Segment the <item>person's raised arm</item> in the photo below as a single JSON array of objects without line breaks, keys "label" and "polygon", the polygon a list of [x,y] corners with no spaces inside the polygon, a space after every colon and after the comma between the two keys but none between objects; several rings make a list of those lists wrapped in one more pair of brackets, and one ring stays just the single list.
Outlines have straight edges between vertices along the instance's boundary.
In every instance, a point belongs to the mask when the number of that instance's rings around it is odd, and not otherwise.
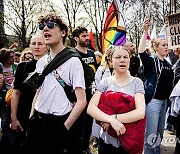
[{"label": "person's raised arm", "polygon": [[150,23],[150,18],[148,17],[146,17],[143,24],[143,32],[142,36],[140,40],[139,49],[138,51],[139,53],[143,53],[145,51],[146,47],[146,41],[149,27]]}]

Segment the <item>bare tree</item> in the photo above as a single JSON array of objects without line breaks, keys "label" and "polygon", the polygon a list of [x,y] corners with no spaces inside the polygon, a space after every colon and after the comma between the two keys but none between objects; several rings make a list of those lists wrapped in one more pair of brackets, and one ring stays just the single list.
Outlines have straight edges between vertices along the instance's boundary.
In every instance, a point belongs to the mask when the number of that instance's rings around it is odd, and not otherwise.
[{"label": "bare tree", "polygon": [[[96,45],[99,51],[101,51],[102,35],[103,28],[107,10],[109,6],[113,0],[61,0],[61,5],[57,10],[61,10],[61,14],[67,19],[69,26],[69,33],[68,37],[70,42],[68,43],[72,46],[74,46],[74,41],[72,37],[72,32],[75,27],[81,23],[85,23],[86,26],[93,27],[95,33]],[[132,41],[138,46],[140,37],[142,32],[141,28],[142,22],[146,14],[148,9],[149,9],[151,13],[151,17],[152,25],[157,23],[157,30],[159,31],[163,24],[163,16],[172,13],[180,11],[180,5],[179,0],[164,0],[158,1],[148,0],[138,0],[140,1],[132,0],[120,0],[122,6],[123,14],[125,20],[127,33],[127,37]],[[49,0],[18,0],[14,1],[10,0],[6,0],[5,7],[6,8],[5,12],[5,24],[14,34],[18,36],[21,45],[22,44],[23,48],[27,46],[28,39],[31,35],[37,31],[37,25],[36,27],[37,22],[35,20],[40,13],[48,11],[55,11],[54,8],[55,8]],[[149,7],[150,1],[152,1],[152,6],[150,10]],[[1,1],[0,8],[2,8],[2,0]],[[9,13],[10,12],[13,14],[9,15]],[[1,20],[3,19],[1,15]],[[3,31],[3,27],[1,30]]]},{"label": "bare tree", "polygon": [[6,45],[7,41],[4,28],[4,4],[3,0],[0,0],[0,41],[1,39],[0,44],[0,48],[4,47]]},{"label": "bare tree", "polygon": [[12,33],[12,34],[17,36],[18,37],[20,46],[23,48],[27,47],[30,36],[36,32],[37,30],[37,24],[36,20],[37,16],[43,12],[50,11],[55,11],[52,9],[52,5],[49,0],[40,0],[42,1],[36,0],[15,0],[17,1],[6,0],[5,4],[4,4],[6,9],[5,20],[5,24],[9,29]]},{"label": "bare tree", "polygon": [[97,49],[100,51],[102,51],[101,47],[102,45],[102,34],[101,36],[103,29],[103,25],[106,14],[108,7],[111,2],[112,1],[104,0],[98,0],[100,1],[94,0],[87,0],[85,1],[84,1],[83,5],[84,9],[88,15],[89,17],[89,22],[91,23],[95,30],[95,37]]},{"label": "bare tree", "polygon": [[[89,16],[89,20],[94,28],[95,29],[95,33],[96,45],[99,51],[102,51],[102,33],[104,26],[105,19],[107,14],[106,14],[108,9],[111,4],[113,0],[85,0],[83,4],[84,9],[88,15]],[[137,1],[133,0],[120,0],[121,5],[122,7],[122,11],[125,12],[126,12],[126,9],[131,6]]]},{"label": "bare tree", "polygon": [[[131,9],[126,11],[124,10],[126,22],[127,35],[130,40],[136,44],[136,46],[137,48],[139,44],[139,40],[142,33],[142,23],[144,18],[147,14],[148,10],[150,12],[151,16],[151,25],[150,29],[152,30],[154,24],[156,24],[157,30],[157,35],[163,26],[164,22],[164,15],[168,15],[172,13],[178,12],[180,11],[179,4],[180,6],[179,0],[167,0],[155,1],[149,0],[150,1],[143,0],[139,0],[138,3],[131,5],[129,5],[133,3],[125,3],[125,7],[127,8],[127,6]],[[128,16],[127,13],[130,14],[132,15],[130,16]],[[149,4],[151,4],[151,8],[149,5]]]},{"label": "bare tree", "polygon": [[83,0],[62,0],[62,1],[64,8],[65,12],[64,10],[64,14],[67,19],[69,26],[69,34],[68,36],[70,43],[71,46],[75,46],[75,45],[72,35],[73,30],[76,26],[76,24],[79,20],[80,21],[78,17],[79,10],[80,12],[82,8],[81,7]]}]

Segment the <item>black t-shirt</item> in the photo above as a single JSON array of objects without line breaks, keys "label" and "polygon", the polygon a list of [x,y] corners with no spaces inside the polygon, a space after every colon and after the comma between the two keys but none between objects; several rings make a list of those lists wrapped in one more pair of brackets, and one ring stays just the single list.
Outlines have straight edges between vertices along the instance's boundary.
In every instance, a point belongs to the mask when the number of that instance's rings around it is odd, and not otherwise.
[{"label": "black t-shirt", "polygon": [[173,73],[172,69],[168,63],[166,62],[168,61],[163,60],[165,61],[160,60],[160,62],[162,69],[159,79],[157,82],[157,86],[154,98],[157,99],[161,100],[165,100],[165,99],[169,98],[169,96],[173,88],[174,73]]},{"label": "black t-shirt", "polygon": [[[87,84],[86,85],[86,97],[88,102],[89,102],[92,96],[91,89],[89,85],[92,85],[92,83],[94,79],[95,72],[97,68],[97,65],[95,56],[93,51],[89,49],[88,49],[86,54],[83,53],[76,49],[78,53],[79,53],[81,57],[83,62],[89,66],[91,67],[82,67],[84,68],[84,72],[85,74],[89,74],[88,76],[93,79],[89,80],[92,82]],[[87,75],[84,76],[87,77]]]},{"label": "black t-shirt", "polygon": [[139,57],[131,55],[133,56],[130,58],[130,65],[129,70],[131,75],[134,76],[138,76],[138,72],[140,65],[140,61]]},{"label": "black t-shirt", "polygon": [[87,49],[87,53],[86,54],[81,52],[77,49],[76,49],[80,55],[83,61],[94,69],[95,68],[94,72],[95,70],[96,72],[97,66],[96,59],[94,53],[91,49]]},{"label": "black t-shirt", "polygon": [[24,89],[23,86],[23,81],[27,78],[28,74],[34,71],[36,67],[36,64],[37,60],[33,60],[30,62],[22,62],[18,64],[15,76],[14,85],[14,89],[17,89],[21,91],[21,95],[20,96],[18,108],[17,115],[19,121],[22,122],[27,122],[31,110],[32,102],[35,94],[35,90],[34,92],[29,90],[30,89]]}]

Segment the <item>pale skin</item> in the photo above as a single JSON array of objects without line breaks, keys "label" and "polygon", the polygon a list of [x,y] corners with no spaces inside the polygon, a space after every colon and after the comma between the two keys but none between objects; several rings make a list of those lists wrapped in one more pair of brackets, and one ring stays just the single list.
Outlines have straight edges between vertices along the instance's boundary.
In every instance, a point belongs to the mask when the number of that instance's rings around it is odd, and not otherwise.
[{"label": "pale skin", "polygon": [[[143,24],[143,34],[140,41],[139,48],[139,53],[143,53],[145,51],[146,47],[146,39],[150,23],[150,21],[149,17],[146,17]],[[154,49],[156,54],[158,58],[162,60],[167,56],[168,52],[168,41],[164,39],[161,39],[158,46]]]},{"label": "pale skin", "polygon": [[[76,42],[77,43],[76,48],[83,53],[87,54],[85,53],[87,53],[87,48],[89,41],[89,37],[88,32],[85,31],[78,36],[80,37],[74,37],[74,38]],[[81,45],[82,42],[83,45]]]},{"label": "pale skin", "polygon": [[[139,120],[144,118],[145,114],[145,105],[144,94],[140,93],[135,94],[134,98],[135,100],[135,110],[133,110],[129,112],[121,114],[117,114],[116,119],[114,115],[109,116],[111,115],[106,114],[103,112],[97,107],[98,105],[101,94],[101,92],[100,91],[96,91],[91,100],[88,107],[87,112],[89,114],[95,119],[103,122],[103,126],[102,124],[103,129],[107,131],[110,124],[116,132],[118,136],[123,134],[126,132],[126,128],[124,127],[123,123],[131,123]],[[115,74],[112,77],[113,82],[118,85],[123,86],[127,85],[130,81],[130,77],[127,72],[127,71],[129,67],[130,60],[130,56],[128,52],[125,50],[121,50],[116,50],[113,55],[112,58],[112,66],[113,64]]]},{"label": "pale skin", "polygon": [[146,40],[148,31],[150,24],[150,19],[151,18],[147,17],[144,19],[143,28],[143,34],[141,38],[138,52],[141,53],[143,53],[145,51],[146,47]]},{"label": "pale skin", "polygon": [[[65,47],[63,43],[63,38],[66,34],[65,30],[61,30],[58,25],[57,27],[56,25],[53,29],[49,29],[46,25],[42,32],[45,38],[45,43],[49,46],[50,50],[50,53],[53,58],[58,52],[62,51]],[[75,89],[75,93],[77,100],[77,101],[74,106],[69,116],[65,122],[64,124],[67,129],[69,130],[74,123],[80,115],[83,110],[85,107],[87,103],[86,100],[85,89],[79,88],[81,87],[76,87]],[[32,113],[34,109],[34,105],[38,96],[39,90],[37,90],[37,92],[33,101],[33,103],[31,113]]]},{"label": "pale skin", "polygon": [[127,42],[125,45],[130,52],[131,55],[135,54],[135,45],[131,42]]},{"label": "pale skin", "polygon": [[176,49],[175,50],[175,54],[178,55],[178,56],[180,60],[180,47]]},{"label": "pale skin", "polygon": [[0,89],[2,89],[4,79],[3,78],[3,74],[0,74]]},{"label": "pale skin", "polygon": [[[21,91],[17,89],[14,89],[13,91],[11,103],[11,126],[10,124],[11,129],[18,132],[19,131],[23,131],[23,129],[20,123],[17,118],[17,111],[19,103],[19,102]],[[38,35],[33,37],[32,38],[30,42],[30,48],[32,51],[32,53],[34,57],[34,59],[38,60],[40,58],[44,55],[47,49],[47,47],[45,43],[45,38],[42,36]]]}]

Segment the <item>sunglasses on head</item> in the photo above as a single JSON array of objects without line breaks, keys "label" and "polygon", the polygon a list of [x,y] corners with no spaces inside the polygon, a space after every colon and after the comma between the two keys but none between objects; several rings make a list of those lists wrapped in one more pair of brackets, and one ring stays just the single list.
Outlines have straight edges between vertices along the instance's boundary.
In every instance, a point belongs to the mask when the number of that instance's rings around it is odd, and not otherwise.
[{"label": "sunglasses on head", "polygon": [[54,22],[49,22],[47,23],[40,23],[39,25],[39,29],[42,30],[43,30],[46,25],[49,29],[53,29],[57,24]]}]

